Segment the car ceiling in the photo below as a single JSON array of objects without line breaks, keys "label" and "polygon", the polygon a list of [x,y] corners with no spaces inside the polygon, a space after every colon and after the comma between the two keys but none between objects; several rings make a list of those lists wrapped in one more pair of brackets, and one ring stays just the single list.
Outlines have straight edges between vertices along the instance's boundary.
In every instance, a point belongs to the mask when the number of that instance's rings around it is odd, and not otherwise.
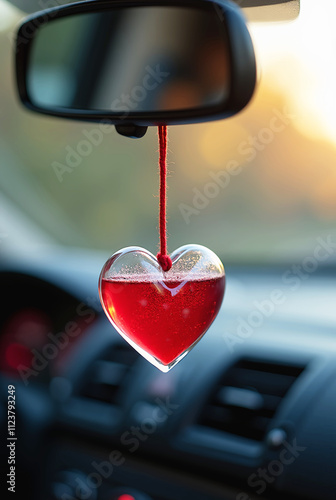
[{"label": "car ceiling", "polygon": [[[264,22],[292,20],[298,17],[300,9],[300,0],[234,0],[243,10],[250,21]],[[7,0],[7,1],[26,13],[32,13],[52,7],[68,4],[75,3],[74,1],[64,0]]]}]

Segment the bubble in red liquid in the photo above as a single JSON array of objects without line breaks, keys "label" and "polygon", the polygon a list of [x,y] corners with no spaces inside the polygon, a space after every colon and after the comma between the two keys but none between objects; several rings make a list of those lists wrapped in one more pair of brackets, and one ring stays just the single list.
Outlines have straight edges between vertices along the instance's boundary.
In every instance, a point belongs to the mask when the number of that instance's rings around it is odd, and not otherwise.
[{"label": "bubble in red liquid", "polygon": [[225,275],[216,278],[195,280],[143,281],[127,281],[119,279],[102,279],[101,288],[102,298],[108,315],[114,324],[130,339],[149,354],[157,359],[164,365],[168,365],[182,354],[204,334],[215,318],[220,308],[224,294],[225,282]]}]

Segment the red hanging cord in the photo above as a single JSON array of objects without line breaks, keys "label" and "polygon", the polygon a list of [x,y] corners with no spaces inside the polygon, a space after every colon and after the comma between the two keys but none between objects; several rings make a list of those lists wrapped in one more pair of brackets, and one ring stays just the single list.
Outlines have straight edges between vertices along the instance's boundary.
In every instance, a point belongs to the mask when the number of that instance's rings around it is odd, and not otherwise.
[{"label": "red hanging cord", "polygon": [[168,271],[172,267],[172,263],[171,259],[167,253],[166,219],[166,193],[167,185],[166,181],[167,173],[167,125],[158,125],[159,147],[159,159],[160,181],[160,193],[159,212],[160,210],[159,219],[160,243],[160,251],[157,255],[157,258],[160,265],[164,272]]}]

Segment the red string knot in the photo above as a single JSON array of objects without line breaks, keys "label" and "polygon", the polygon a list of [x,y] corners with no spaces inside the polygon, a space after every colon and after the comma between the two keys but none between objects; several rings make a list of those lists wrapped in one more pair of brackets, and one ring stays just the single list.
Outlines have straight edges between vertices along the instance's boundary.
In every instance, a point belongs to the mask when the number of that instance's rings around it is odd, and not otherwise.
[{"label": "red string knot", "polygon": [[170,270],[172,266],[172,261],[169,255],[163,255],[160,253],[157,254],[157,259],[160,265],[164,272],[166,272]]}]

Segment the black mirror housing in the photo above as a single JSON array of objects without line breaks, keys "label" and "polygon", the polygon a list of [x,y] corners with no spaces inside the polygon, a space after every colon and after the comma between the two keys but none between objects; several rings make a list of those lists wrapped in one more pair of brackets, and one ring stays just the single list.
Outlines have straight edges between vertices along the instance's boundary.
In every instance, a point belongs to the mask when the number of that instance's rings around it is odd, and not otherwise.
[{"label": "black mirror housing", "polygon": [[[19,28],[16,43],[16,73],[19,96],[23,104],[29,109],[43,114],[77,120],[96,122],[104,120],[112,125],[116,125],[120,133],[134,137],[144,135],[146,127],[161,124],[170,125],[196,123],[227,118],[241,111],[250,101],[256,85],[256,63],[252,41],[244,19],[239,8],[228,0],[203,0],[89,0],[42,11],[27,18]],[[172,104],[167,105],[167,92],[171,94],[172,87],[165,87],[165,105],[154,103],[148,104],[148,110],[143,102],[142,109],[125,108],[121,110],[110,108],[110,103],[97,106],[87,99],[67,102],[62,96],[57,103],[56,97],[40,97],[48,94],[43,87],[49,89],[45,75],[49,64],[41,68],[41,61],[52,59],[52,55],[48,57],[48,38],[40,38],[41,54],[40,60],[36,55],[40,33],[48,34],[47,30],[61,21],[85,19],[89,21],[88,26],[99,16],[100,23],[116,12],[120,15],[139,8],[143,12],[163,12],[163,8],[175,9],[175,19],[179,20],[181,8],[190,9],[190,16],[195,14],[201,19],[210,19],[225,42],[227,72],[225,79],[226,91],[221,94],[217,89],[222,90],[217,82],[216,93],[211,87],[212,100],[202,98],[194,105],[188,105],[175,97]],[[95,37],[85,53],[84,70],[76,81],[76,91],[81,91],[85,82],[98,73],[97,68],[90,73],[90,67],[100,55],[99,40]],[[130,71],[134,73],[133,64],[129,59],[141,42],[143,35],[134,35],[134,45],[127,49],[123,61],[123,69],[128,63]],[[182,40],[187,39],[188,30],[177,27],[171,38],[178,37]],[[77,63],[83,56],[83,48],[73,60]],[[185,50],[182,41],[174,58]],[[56,56],[58,61],[58,69],[64,58],[61,53]],[[96,83],[86,84],[87,90],[91,92]],[[122,51],[114,40],[114,52]],[[214,68],[220,67],[222,60],[219,56]],[[164,19],[162,15],[162,29],[158,25],[158,31],[164,31]],[[55,49],[55,44],[50,43],[50,55]],[[119,74],[118,68],[114,62],[114,75]],[[179,73],[185,62],[181,58]],[[194,41],[197,30],[194,23]],[[148,43],[148,47],[155,46],[155,43]],[[197,61],[198,52],[193,59]],[[209,74],[203,71],[202,76]],[[74,45],[76,35],[74,30]],[[207,53],[213,55],[213,50]]]}]

